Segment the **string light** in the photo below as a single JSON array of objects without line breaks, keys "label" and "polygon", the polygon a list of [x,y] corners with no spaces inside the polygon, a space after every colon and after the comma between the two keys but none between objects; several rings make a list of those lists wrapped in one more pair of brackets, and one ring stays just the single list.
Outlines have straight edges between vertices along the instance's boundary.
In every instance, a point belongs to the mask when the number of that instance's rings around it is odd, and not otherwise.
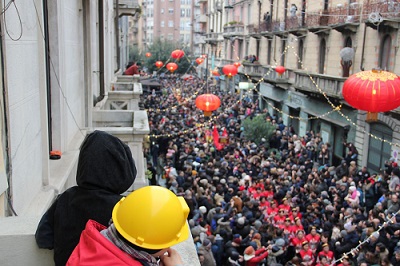
[{"label": "string light", "polygon": [[390,218],[389,219],[389,215],[385,217],[386,219],[385,218],[386,221],[382,224],[384,225],[379,226],[377,230],[372,233],[363,241],[359,241],[359,243],[356,247],[352,249],[348,252],[343,254],[342,257],[332,262],[331,262],[330,266],[332,266],[336,264],[338,262],[342,262],[343,259],[348,258],[349,255],[352,255],[354,257],[360,250],[360,249],[364,244],[369,242],[371,238],[374,233],[378,233],[387,225],[391,223],[394,223],[394,220],[397,214],[400,214],[400,210],[392,214]]}]

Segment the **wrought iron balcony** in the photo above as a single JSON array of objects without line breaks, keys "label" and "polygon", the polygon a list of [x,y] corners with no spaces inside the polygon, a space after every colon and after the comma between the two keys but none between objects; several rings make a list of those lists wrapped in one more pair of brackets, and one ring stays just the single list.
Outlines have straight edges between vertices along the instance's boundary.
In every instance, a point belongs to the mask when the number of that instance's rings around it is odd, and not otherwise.
[{"label": "wrought iron balcony", "polygon": [[362,20],[369,26],[377,30],[379,24],[379,30],[392,29],[398,29],[400,20],[400,2],[396,0],[371,0],[366,3],[363,6]]}]

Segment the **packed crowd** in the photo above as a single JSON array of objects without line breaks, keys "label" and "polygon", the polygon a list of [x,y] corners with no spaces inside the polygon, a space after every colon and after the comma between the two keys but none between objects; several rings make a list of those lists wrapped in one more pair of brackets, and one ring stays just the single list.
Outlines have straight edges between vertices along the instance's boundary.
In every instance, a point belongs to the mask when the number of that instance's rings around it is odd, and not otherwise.
[{"label": "packed crowd", "polygon": [[[398,200],[400,188],[400,171],[395,160],[388,161],[385,169],[378,173],[370,173],[366,167],[357,165],[357,151],[351,143],[346,146],[347,155],[339,165],[332,165],[332,147],[322,139],[319,133],[309,131],[301,137],[279,117],[259,109],[258,100],[250,97],[238,100],[238,95],[219,91],[217,86],[210,86],[214,94],[220,96],[222,107],[210,118],[204,117],[194,104],[195,96],[205,92],[204,82],[198,79],[182,80],[176,76],[161,78],[162,93],[153,92],[143,96],[144,105],[149,111],[149,121],[151,128],[150,139],[145,151],[147,158],[150,183],[165,186],[176,194],[184,197],[191,210],[188,220],[201,265],[359,265],[400,265],[400,204]],[[241,123],[245,118],[263,115],[266,122],[276,126],[273,136],[257,144],[249,137],[244,135]],[[217,150],[209,133],[216,127],[220,133],[225,129],[228,133],[228,141],[221,150]]]}]

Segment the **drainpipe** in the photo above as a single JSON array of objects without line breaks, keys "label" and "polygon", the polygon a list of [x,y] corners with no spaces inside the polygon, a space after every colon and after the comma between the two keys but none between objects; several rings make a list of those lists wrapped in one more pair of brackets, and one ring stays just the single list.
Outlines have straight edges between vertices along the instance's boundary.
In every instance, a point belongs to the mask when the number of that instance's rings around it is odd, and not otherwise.
[{"label": "drainpipe", "polygon": [[48,15],[48,4],[47,0],[43,0],[43,21],[44,33],[45,53],[45,57],[46,79],[46,83],[47,105],[47,110],[48,114],[47,117],[48,129],[48,133],[49,139],[48,137],[49,150],[52,151],[52,124],[51,115],[52,111],[51,100],[51,83],[50,76],[51,70],[50,65],[50,53],[49,55],[50,47],[49,38]]},{"label": "drainpipe", "polygon": [[120,46],[119,37],[120,39],[119,30],[119,0],[116,0],[116,7],[115,26],[115,41],[117,57],[117,65],[115,71],[114,69],[114,73],[118,72],[120,69],[120,59],[121,61],[120,54]]},{"label": "drainpipe", "polygon": [[[364,24],[364,28],[363,37],[362,48],[361,59],[360,70],[363,71],[364,71],[364,59],[365,49],[366,37],[366,33],[367,27],[365,23]],[[362,21],[362,17],[363,13],[364,5],[362,5],[360,13],[360,24]]]},{"label": "drainpipe", "polygon": [[99,78],[100,90],[100,94],[97,101],[99,102],[104,99],[105,95],[105,91],[104,64],[104,14],[104,7],[103,0],[99,0],[98,3],[99,3],[98,7],[99,27]]}]

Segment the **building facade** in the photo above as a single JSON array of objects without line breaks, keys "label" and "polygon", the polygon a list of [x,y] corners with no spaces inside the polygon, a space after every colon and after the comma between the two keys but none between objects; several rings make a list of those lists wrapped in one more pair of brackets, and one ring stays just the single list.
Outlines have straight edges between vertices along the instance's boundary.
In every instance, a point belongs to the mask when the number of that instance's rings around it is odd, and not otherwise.
[{"label": "building facade", "polygon": [[[354,143],[359,153],[358,162],[359,166],[367,166],[371,172],[377,172],[384,167],[385,161],[391,158],[397,159],[399,148],[399,136],[397,128],[400,124],[398,109],[372,117],[366,112],[354,109],[345,102],[342,95],[342,86],[348,76],[361,71],[377,68],[396,73],[400,70],[397,51],[400,4],[398,1],[384,0],[355,1],[327,0],[314,1],[296,0],[268,1],[264,0],[227,0],[222,2],[221,10],[223,25],[221,29],[215,26],[215,22],[210,14],[207,21],[207,36],[214,37],[205,39],[203,50],[222,51],[215,54],[218,67],[240,61],[239,75],[232,79],[220,78],[220,86],[228,90],[239,89],[239,82],[252,82],[256,89],[250,91],[259,102],[261,108],[265,108],[276,117],[281,117],[286,125],[293,127],[296,133],[302,136],[311,130],[320,134],[325,142],[330,144],[332,151],[331,163],[338,164],[346,154],[346,147],[344,141]],[[284,66],[286,70],[281,76],[275,72],[276,66]]]}]

